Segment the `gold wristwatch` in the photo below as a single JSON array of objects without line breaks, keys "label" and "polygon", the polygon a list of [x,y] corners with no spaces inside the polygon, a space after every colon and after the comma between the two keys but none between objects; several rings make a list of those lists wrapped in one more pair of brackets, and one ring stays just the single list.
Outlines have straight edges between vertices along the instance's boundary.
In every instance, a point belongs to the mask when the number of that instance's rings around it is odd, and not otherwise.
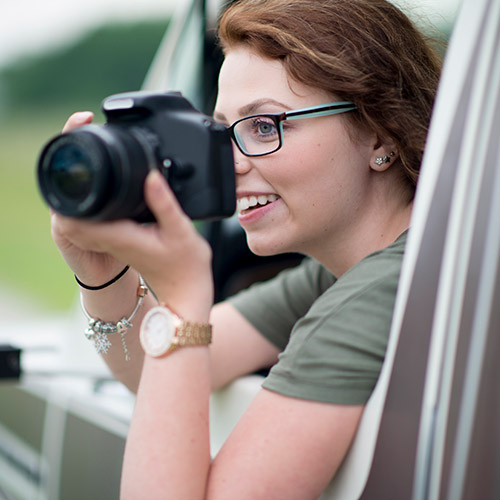
[{"label": "gold wristwatch", "polygon": [[159,357],[167,354],[179,347],[188,346],[198,346],[209,345],[211,342],[211,325],[207,323],[197,323],[184,320],[177,315],[165,306],[156,306],[149,311],[145,316],[142,322],[140,330],[140,342],[145,353],[151,356]]}]

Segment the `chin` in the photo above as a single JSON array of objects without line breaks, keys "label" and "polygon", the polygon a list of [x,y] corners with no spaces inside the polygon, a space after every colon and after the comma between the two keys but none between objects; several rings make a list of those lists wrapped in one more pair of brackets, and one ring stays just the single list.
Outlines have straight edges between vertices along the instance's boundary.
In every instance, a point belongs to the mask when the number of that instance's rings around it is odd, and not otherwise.
[{"label": "chin", "polygon": [[247,243],[249,248],[252,253],[258,256],[265,257],[291,252],[294,251],[287,248],[282,244],[277,245],[269,241],[260,241],[256,239],[247,236]]}]

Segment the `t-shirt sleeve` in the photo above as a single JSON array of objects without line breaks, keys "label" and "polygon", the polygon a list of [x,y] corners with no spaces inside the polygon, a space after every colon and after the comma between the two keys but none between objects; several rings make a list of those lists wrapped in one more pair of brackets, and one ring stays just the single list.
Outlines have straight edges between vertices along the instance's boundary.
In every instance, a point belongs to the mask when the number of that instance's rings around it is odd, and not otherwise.
[{"label": "t-shirt sleeve", "polygon": [[232,305],[264,336],[281,350],[285,349],[290,337],[291,332],[297,320],[305,315],[314,302],[335,280],[334,276],[312,259],[306,258],[296,267],[283,271],[276,277],[266,282],[256,284],[229,299]]},{"label": "t-shirt sleeve", "polygon": [[310,400],[340,404],[365,404],[372,392],[383,364],[392,317],[399,276],[401,259],[395,259],[383,254],[364,261],[346,273],[315,302],[305,316],[297,321],[293,329],[288,345],[264,382],[264,387],[284,395]]}]

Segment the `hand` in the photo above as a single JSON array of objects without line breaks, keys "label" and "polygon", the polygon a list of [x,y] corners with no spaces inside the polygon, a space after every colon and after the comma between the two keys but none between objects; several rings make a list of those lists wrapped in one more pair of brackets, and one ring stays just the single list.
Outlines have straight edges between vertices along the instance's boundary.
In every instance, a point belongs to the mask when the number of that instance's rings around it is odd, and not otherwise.
[{"label": "hand", "polygon": [[[156,169],[147,176],[144,192],[146,203],[158,222],[148,226],[133,224],[138,236],[130,240],[137,245],[124,250],[122,254],[114,249],[113,254],[117,257],[128,261],[140,272],[154,291],[160,302],[165,302],[183,316],[183,310],[195,304],[204,305],[207,319],[213,302],[213,281],[211,269],[212,252],[209,244],[196,230],[190,218],[185,214],[163,176]],[[118,239],[113,239],[112,244],[118,244]],[[196,320],[191,314],[188,319]]]},{"label": "hand", "polygon": [[211,269],[211,250],[209,244],[198,234],[191,221],[182,210],[175,197],[161,174],[157,171],[152,171],[147,177],[145,185],[145,200],[158,222],[154,224],[143,225],[131,220],[121,220],[106,222],[78,221],[57,216],[55,228],[63,227],[65,246],[63,254],[77,259],[84,272],[88,273],[87,268],[97,269],[101,266],[110,266],[110,257],[121,263],[114,271],[118,272],[123,263],[128,263],[142,275],[157,297],[159,301],[165,303],[180,315],[195,321],[206,321],[212,304],[213,292]]}]

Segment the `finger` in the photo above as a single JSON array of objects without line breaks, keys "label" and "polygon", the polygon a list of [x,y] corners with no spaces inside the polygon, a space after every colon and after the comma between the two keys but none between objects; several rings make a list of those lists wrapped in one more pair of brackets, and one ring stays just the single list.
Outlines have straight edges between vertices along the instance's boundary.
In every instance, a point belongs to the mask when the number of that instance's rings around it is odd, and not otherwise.
[{"label": "finger", "polygon": [[137,225],[130,220],[117,220],[105,222],[99,222],[69,218],[65,217],[60,218],[60,223],[67,238],[83,250],[104,253],[112,252],[117,247],[123,246],[130,237],[129,230]]},{"label": "finger", "polygon": [[189,219],[182,209],[177,199],[164,178],[158,170],[153,170],[148,175],[145,185],[145,196],[148,206],[155,217],[160,227],[167,232],[171,233],[176,230],[182,230],[186,224],[191,225]]},{"label": "finger", "polygon": [[68,119],[63,128],[63,133],[69,132],[74,129],[91,123],[93,119],[93,113],[88,111],[81,112],[77,112],[71,115]]}]

